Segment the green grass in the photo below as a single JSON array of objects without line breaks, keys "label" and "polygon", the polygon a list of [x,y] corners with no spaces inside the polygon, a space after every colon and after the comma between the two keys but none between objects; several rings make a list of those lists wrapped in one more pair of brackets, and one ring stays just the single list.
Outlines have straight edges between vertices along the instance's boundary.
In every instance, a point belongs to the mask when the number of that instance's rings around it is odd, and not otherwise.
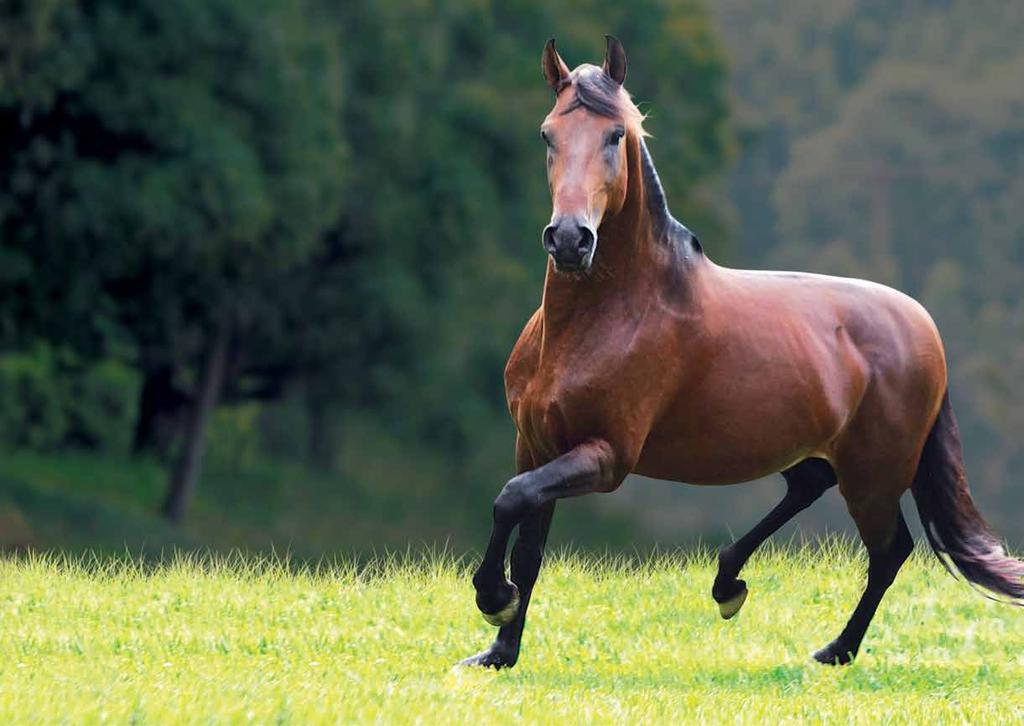
[{"label": "green grass", "polygon": [[526,722],[619,723],[945,722],[1007,723],[1024,718],[1024,612],[989,601],[951,579],[935,562],[918,553],[903,570],[868,634],[865,651],[851,668],[825,668],[810,661],[809,653],[836,635],[856,602],[865,564],[852,546],[834,543],[819,551],[774,549],[754,559],[745,572],[752,592],[741,614],[723,623],[709,594],[713,570],[711,558],[662,556],[638,562],[555,557],[542,572],[519,667],[507,672],[453,669],[453,663],[488,644],[493,632],[475,612],[467,564],[436,556],[379,562],[359,570],[347,564],[300,570],[269,560],[186,557],[159,566],[126,561],[29,556],[0,560],[0,723],[509,723],[520,717]]}]

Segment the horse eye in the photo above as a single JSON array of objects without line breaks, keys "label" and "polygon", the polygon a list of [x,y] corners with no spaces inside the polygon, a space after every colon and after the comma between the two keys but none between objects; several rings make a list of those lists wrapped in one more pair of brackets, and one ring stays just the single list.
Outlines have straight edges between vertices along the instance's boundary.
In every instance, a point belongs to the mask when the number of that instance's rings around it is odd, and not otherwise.
[{"label": "horse eye", "polygon": [[624,130],[620,129],[615,129],[612,133],[609,138],[608,143],[609,146],[618,146],[619,142],[620,142],[624,135]]}]

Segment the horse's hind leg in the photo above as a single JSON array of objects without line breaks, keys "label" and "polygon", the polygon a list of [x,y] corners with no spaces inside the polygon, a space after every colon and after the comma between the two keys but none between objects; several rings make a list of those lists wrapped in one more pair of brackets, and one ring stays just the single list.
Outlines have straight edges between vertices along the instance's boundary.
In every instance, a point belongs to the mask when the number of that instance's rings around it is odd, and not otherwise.
[{"label": "horse's hind leg", "polygon": [[863,638],[880,602],[902,565],[913,550],[913,540],[899,506],[898,497],[885,502],[874,502],[863,508],[850,503],[850,509],[869,554],[868,578],[866,587],[847,625],[836,639],[814,654],[814,658],[823,664],[842,665],[850,663],[857,654]]},{"label": "horse's hind leg", "polygon": [[753,552],[769,537],[801,511],[805,509],[836,483],[836,476],[830,464],[822,459],[813,458],[805,460],[782,472],[787,484],[787,491],[780,503],[749,532],[732,544],[725,547],[720,551],[718,572],[713,585],[712,594],[719,606],[722,617],[728,619],[734,616],[743,605],[747,594],[746,583],[737,576]]}]

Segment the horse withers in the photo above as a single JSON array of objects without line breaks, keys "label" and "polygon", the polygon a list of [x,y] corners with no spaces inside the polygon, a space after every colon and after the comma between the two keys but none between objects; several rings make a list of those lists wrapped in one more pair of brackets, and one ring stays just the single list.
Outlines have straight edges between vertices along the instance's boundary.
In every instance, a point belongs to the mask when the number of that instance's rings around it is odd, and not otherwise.
[{"label": "horse withers", "polygon": [[[727,269],[709,261],[695,235],[672,217],[644,139],[643,117],[623,87],[627,59],[620,43],[609,36],[603,67],[584,64],[570,71],[549,40],[542,54],[542,68],[556,101],[541,127],[554,212],[541,238],[549,257],[542,303],[526,325],[507,363],[505,378],[508,406],[517,428],[517,475],[504,486],[494,503],[492,536],[473,580],[479,610],[500,631],[490,648],[462,663],[499,668],[516,664],[527,611],[557,499],[615,490],[629,473],[700,485],[734,484],[781,472],[787,483],[786,496],[752,531],[721,551],[712,593],[724,618],[734,617],[745,601],[748,587],[738,576],[745,562],[766,538],[836,483],[869,554],[867,584],[850,620],[839,636],[813,655],[822,664],[847,664],[854,658],[877,607],[914,545],[898,502],[908,488],[913,492],[931,548],[972,582],[1008,599],[1024,599],[1024,565],[1010,557],[976,511],[966,481],[957,426],[949,400],[944,349],[933,320],[916,301],[888,287],[864,281],[810,274]],[[507,544],[516,526],[520,533],[511,554],[511,582],[504,571]]]}]

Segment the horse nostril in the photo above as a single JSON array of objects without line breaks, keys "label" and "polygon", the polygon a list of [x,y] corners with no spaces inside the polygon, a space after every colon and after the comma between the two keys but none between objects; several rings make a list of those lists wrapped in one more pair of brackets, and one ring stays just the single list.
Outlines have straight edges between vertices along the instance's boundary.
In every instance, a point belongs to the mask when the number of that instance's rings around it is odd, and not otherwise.
[{"label": "horse nostril", "polygon": [[549,254],[553,254],[555,252],[556,246],[554,235],[554,228],[552,225],[548,225],[543,231],[542,236],[542,244],[544,248]]},{"label": "horse nostril", "polygon": [[580,229],[580,237],[578,243],[578,251],[581,257],[587,254],[591,249],[593,245],[593,233],[586,227]]}]

